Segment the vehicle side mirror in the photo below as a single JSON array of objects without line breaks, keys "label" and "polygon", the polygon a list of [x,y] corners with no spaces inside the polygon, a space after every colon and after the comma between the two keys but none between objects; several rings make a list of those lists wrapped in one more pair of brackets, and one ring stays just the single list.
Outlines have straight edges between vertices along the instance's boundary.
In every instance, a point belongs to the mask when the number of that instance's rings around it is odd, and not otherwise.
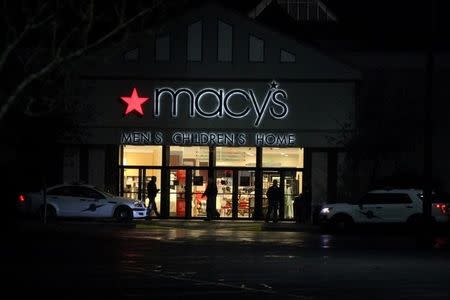
[{"label": "vehicle side mirror", "polygon": [[363,209],[363,205],[360,201],[358,204],[360,210],[361,209],[362,210]]}]

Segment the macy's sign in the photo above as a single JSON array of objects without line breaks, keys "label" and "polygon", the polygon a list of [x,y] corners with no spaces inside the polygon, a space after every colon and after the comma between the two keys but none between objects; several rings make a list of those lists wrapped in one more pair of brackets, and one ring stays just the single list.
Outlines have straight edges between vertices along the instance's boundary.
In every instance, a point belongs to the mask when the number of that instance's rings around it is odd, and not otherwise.
[{"label": "macy's sign", "polygon": [[[194,118],[198,116],[204,118],[219,118],[228,117],[234,119],[248,118],[252,111],[255,117],[253,126],[258,127],[267,114],[274,119],[284,119],[287,115],[289,110],[286,102],[288,98],[286,91],[278,87],[276,82],[272,81],[269,88],[266,92],[264,99],[259,100],[252,89],[232,89],[227,91],[223,89],[204,88],[195,92],[189,88],[183,88],[175,89],[167,87],[155,88],[153,96],[154,102],[154,117],[159,117],[161,112],[161,101],[170,101],[170,116],[173,118],[178,118],[180,109],[186,110],[186,107],[180,108],[180,98],[183,98],[183,103],[187,103],[190,118]],[[146,97],[139,97],[137,91],[134,87],[131,97],[120,97],[128,105],[125,113],[126,115],[134,111],[143,115],[142,105],[150,98]],[[207,108],[201,103],[207,99],[209,105]],[[235,105],[231,105],[232,101]]]}]

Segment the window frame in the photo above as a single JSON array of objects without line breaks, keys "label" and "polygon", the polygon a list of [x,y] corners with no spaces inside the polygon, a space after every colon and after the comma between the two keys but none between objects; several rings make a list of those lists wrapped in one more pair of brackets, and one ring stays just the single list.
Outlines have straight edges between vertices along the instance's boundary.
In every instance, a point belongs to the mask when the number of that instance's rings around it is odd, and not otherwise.
[{"label": "window frame", "polygon": [[[297,62],[296,58],[296,54],[292,53],[292,52],[287,50],[283,48],[280,48],[279,62],[283,64],[295,64]],[[294,58],[294,60],[292,61],[282,61],[282,53],[283,51],[293,56]]]},{"label": "window frame", "polygon": [[[203,62],[204,56],[204,28],[203,23],[204,23],[203,19],[199,19],[191,23],[190,22],[186,28],[186,62],[190,63]],[[201,28],[200,33],[201,31],[200,55],[200,59],[198,60],[193,60],[189,59],[189,27],[195,24],[200,23]]]},{"label": "window frame", "polygon": [[[127,50],[122,53],[122,56],[123,62],[128,63],[132,63],[139,62],[141,57],[140,56],[140,47],[134,47],[133,49]],[[137,52],[137,58],[132,60],[127,60],[126,57],[127,54],[136,50]]]},{"label": "window frame", "polygon": [[[266,45],[265,44],[265,40],[254,34],[250,33],[248,35],[248,62],[251,63],[265,63],[265,54],[266,50],[265,49]],[[250,49],[251,43],[250,41],[251,37],[255,37],[254,38],[259,40],[262,41],[263,45],[262,50],[262,59],[261,61],[251,60],[250,53]]]},{"label": "window frame", "polygon": [[[235,42],[234,25],[224,21],[223,20],[218,18],[217,21],[217,40],[216,61],[219,63],[232,63],[234,62],[235,50],[235,46],[234,48]],[[231,48],[231,60],[227,61],[228,60],[220,60],[219,57],[219,26],[220,22],[227,25],[231,27],[231,43],[232,41]]]},{"label": "window frame", "polygon": [[[172,58],[172,51],[171,34],[169,33],[164,33],[166,34],[162,34],[155,36],[154,43],[154,62],[159,63],[170,62]],[[158,50],[157,43],[158,39],[164,38],[167,37],[168,41],[168,46],[169,54],[167,59],[157,59],[157,48]]]}]

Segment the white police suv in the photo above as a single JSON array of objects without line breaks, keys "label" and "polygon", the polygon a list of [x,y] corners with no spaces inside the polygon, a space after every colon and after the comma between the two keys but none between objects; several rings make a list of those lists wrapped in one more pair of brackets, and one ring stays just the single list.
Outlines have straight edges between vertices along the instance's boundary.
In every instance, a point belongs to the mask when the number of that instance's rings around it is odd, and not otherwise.
[{"label": "white police suv", "polygon": [[[319,216],[320,223],[328,228],[341,229],[347,228],[357,223],[366,224],[391,223],[403,223],[418,224],[422,219],[423,203],[422,201],[423,197],[422,190],[414,189],[378,189],[369,192],[356,202],[352,203],[340,203],[324,205],[321,210]],[[432,193],[432,216],[433,220],[440,223],[445,222],[449,222],[450,214],[448,199]]]}]

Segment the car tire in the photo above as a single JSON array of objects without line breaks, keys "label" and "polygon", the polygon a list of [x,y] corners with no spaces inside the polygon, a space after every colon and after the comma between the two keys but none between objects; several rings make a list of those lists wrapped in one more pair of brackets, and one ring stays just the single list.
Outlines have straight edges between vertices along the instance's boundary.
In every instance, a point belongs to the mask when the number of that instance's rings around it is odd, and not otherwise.
[{"label": "car tire", "polygon": [[132,220],[132,212],[130,208],[126,206],[120,206],[115,210],[114,217],[117,222],[128,222]]},{"label": "car tire", "polygon": [[[56,211],[54,207],[50,205],[47,205],[47,222],[51,222],[55,220],[57,216]],[[44,219],[45,207],[42,205],[39,210],[39,216],[41,221],[44,222]]]},{"label": "car tire", "polygon": [[351,216],[342,214],[341,215],[337,215],[333,217],[330,221],[330,226],[328,227],[332,230],[340,232],[345,231],[347,231],[353,228],[354,222]]}]

